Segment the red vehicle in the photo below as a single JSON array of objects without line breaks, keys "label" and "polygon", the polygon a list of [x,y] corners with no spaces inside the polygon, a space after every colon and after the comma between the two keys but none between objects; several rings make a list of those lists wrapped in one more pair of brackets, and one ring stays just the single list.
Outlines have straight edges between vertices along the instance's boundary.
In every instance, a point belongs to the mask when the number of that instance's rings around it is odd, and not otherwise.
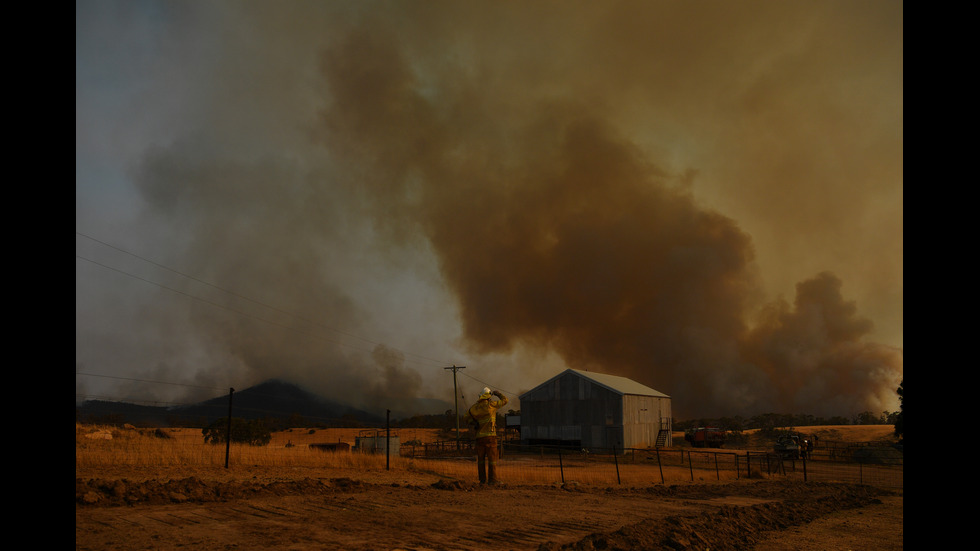
[{"label": "red vehicle", "polygon": [[727,436],[727,431],[714,427],[696,427],[685,431],[685,440],[689,442],[693,447],[702,447],[719,448],[723,446]]}]

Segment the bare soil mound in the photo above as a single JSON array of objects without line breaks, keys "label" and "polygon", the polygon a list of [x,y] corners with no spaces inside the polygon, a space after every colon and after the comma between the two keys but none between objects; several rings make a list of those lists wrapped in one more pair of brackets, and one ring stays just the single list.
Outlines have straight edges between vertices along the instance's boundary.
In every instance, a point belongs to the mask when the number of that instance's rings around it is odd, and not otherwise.
[{"label": "bare soil mound", "polygon": [[[458,536],[475,528],[457,520],[476,508],[485,507],[488,498],[524,513],[508,522],[498,519],[484,529],[489,536],[515,549],[560,550],[674,549],[755,550],[770,549],[759,545],[775,535],[835,514],[864,510],[901,493],[864,485],[762,480],[720,484],[657,486],[634,488],[578,486],[504,487],[487,488],[455,479],[422,484],[379,484],[346,478],[281,480],[268,482],[214,481],[191,477],[175,480],[76,479],[76,544],[94,549],[108,537],[119,537],[102,526],[130,511],[142,510],[142,519],[167,512],[167,522],[172,522],[176,512],[220,503],[239,508],[249,503],[268,512],[278,502],[295,512],[297,498],[322,508],[328,503],[345,503],[342,512],[356,503],[371,503],[373,514],[345,517],[343,531],[311,535],[310,549],[323,547],[324,540],[338,541],[343,535],[345,548],[362,548],[354,534],[376,534],[379,518],[397,533],[399,527],[415,534],[423,548],[476,548],[483,537],[471,542]],[[182,528],[180,538],[189,538],[198,528],[201,533],[194,542],[199,549],[218,548],[206,539],[215,531],[195,522]],[[247,526],[253,537],[263,533],[271,546],[277,543],[271,529],[262,529],[262,518],[252,518]],[[308,531],[312,518],[296,518],[297,530]],[[279,534],[288,517],[276,519],[275,534]],[[168,533],[154,533],[162,550]],[[220,545],[234,545],[234,535],[229,533]],[[187,545],[188,541],[175,541],[171,549]],[[291,549],[307,548],[293,542]],[[374,539],[370,545],[384,544]]]},{"label": "bare soil mound", "polygon": [[327,480],[309,478],[271,482],[267,483],[234,481],[224,482],[203,480],[196,477],[163,481],[152,480],[144,481],[131,481],[124,479],[76,479],[76,506],[97,506],[158,505],[176,503],[202,503],[271,496],[302,495],[318,495],[330,493],[362,491],[364,486],[362,482],[348,478],[338,478]]},{"label": "bare soil mound", "polygon": [[539,551],[572,550],[581,551],[590,550],[671,549],[737,550],[752,549],[767,534],[806,524],[829,514],[881,503],[881,496],[894,493],[866,486],[826,484],[763,484],[735,487],[692,487],[665,492],[675,497],[679,495],[724,501],[739,497],[772,498],[782,500],[743,506],[734,504],[704,511],[697,515],[672,515],[657,523],[643,522],[632,524],[610,533],[592,534],[573,543],[561,544],[547,543],[539,547]]}]

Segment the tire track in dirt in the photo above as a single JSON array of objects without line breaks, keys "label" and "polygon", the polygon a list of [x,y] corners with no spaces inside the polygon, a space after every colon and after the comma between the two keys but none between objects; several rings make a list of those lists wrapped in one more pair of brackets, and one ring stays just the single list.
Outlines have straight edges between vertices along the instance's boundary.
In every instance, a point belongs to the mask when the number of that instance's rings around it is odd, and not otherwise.
[{"label": "tire track in dirt", "polygon": [[[544,487],[480,488],[474,485],[392,486],[366,484],[333,486],[320,483],[286,485],[279,483],[241,488],[195,488],[196,500],[173,492],[174,484],[152,484],[162,494],[154,497],[136,487],[120,493],[120,484],[102,484],[118,499],[92,499],[93,485],[76,483],[76,549],[140,549],[150,540],[156,550],[253,548],[310,549],[466,549],[487,548],[540,550],[609,548],[747,549],[764,534],[807,523],[833,511],[843,511],[872,503],[877,494],[870,488],[846,485],[782,483],[765,481],[757,483],[662,486],[639,488],[576,488]],[[125,495],[138,495],[144,500],[124,507],[109,504],[126,502]]]}]

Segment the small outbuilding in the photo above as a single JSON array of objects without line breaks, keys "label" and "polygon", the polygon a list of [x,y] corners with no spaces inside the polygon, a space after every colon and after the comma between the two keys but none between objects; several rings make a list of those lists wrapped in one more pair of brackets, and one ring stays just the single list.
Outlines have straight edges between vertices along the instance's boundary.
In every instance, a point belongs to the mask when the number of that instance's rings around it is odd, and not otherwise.
[{"label": "small outbuilding", "polygon": [[666,394],[624,377],[572,369],[568,369],[520,396],[521,410],[521,442],[528,445],[557,445],[568,447],[589,449],[612,448],[618,449],[672,446],[671,398]]},{"label": "small outbuilding", "polygon": [[355,443],[354,450],[364,452],[385,454],[389,454],[397,456],[400,452],[400,441],[398,435],[387,435],[379,432],[372,435],[363,435],[355,437]]}]

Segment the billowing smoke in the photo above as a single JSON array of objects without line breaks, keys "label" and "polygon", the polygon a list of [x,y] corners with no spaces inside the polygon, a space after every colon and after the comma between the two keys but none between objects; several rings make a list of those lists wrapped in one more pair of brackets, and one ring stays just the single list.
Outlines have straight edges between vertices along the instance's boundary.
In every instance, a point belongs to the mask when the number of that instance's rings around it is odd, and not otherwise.
[{"label": "billowing smoke", "polygon": [[842,282],[831,273],[822,273],[811,279],[798,284],[796,298],[792,308],[782,300],[766,306],[757,324],[743,340],[742,348],[745,361],[766,375],[767,388],[774,394],[766,398],[774,411],[854,411],[861,406],[872,412],[886,411],[891,405],[896,387],[894,380],[902,377],[903,355],[899,349],[863,340],[873,327],[871,321],[858,315],[855,302],[844,300],[841,291]]},{"label": "billowing smoke", "polygon": [[[149,104],[181,113],[165,117],[129,172],[144,206],[138,224],[142,250],[162,251],[153,258],[220,287],[174,281],[173,287],[206,300],[167,297],[168,307],[133,307],[132,320],[154,319],[145,339],[125,356],[131,360],[153,347],[159,377],[190,371],[194,383],[222,386],[279,377],[369,409],[410,407],[413,396],[452,400],[452,385],[444,366],[468,363],[463,383],[522,392],[567,366],[628,376],[674,397],[675,417],[731,415],[775,411],[835,415],[893,408],[904,365],[901,347],[872,342],[877,328],[848,296],[870,297],[879,312],[901,311],[901,201],[890,190],[901,186],[901,104],[877,96],[883,84],[901,83],[901,8],[882,3],[760,4],[760,11],[733,5],[563,3],[491,6],[453,3],[299,3],[291,11],[255,4],[171,5],[171,23],[194,27],[160,38],[169,56]],[[899,234],[865,230],[895,221]],[[796,282],[795,297],[768,296]],[[96,364],[108,346],[97,352],[75,355]],[[856,111],[875,124],[854,124]],[[836,89],[830,73],[851,87]]]},{"label": "billowing smoke", "polygon": [[[732,219],[697,204],[688,188],[689,173],[674,174],[644,156],[636,145],[617,133],[591,105],[562,98],[532,97],[519,101],[469,96],[481,87],[478,80],[468,80],[461,68],[431,91],[388,36],[355,32],[327,55],[324,68],[331,94],[331,109],[325,114],[332,146],[363,171],[358,181],[375,206],[380,223],[395,235],[421,231],[435,249],[444,278],[459,302],[465,342],[477,354],[508,352],[517,345],[554,349],[568,366],[629,376],[654,387],[668,389],[679,411],[716,413],[771,408],[782,411],[833,412],[887,404],[881,393],[893,393],[902,368],[900,352],[861,340],[872,328],[840,294],[841,282],[828,272],[800,284],[795,306],[763,305],[751,238]],[[761,308],[762,318],[754,325],[753,316]]]}]

